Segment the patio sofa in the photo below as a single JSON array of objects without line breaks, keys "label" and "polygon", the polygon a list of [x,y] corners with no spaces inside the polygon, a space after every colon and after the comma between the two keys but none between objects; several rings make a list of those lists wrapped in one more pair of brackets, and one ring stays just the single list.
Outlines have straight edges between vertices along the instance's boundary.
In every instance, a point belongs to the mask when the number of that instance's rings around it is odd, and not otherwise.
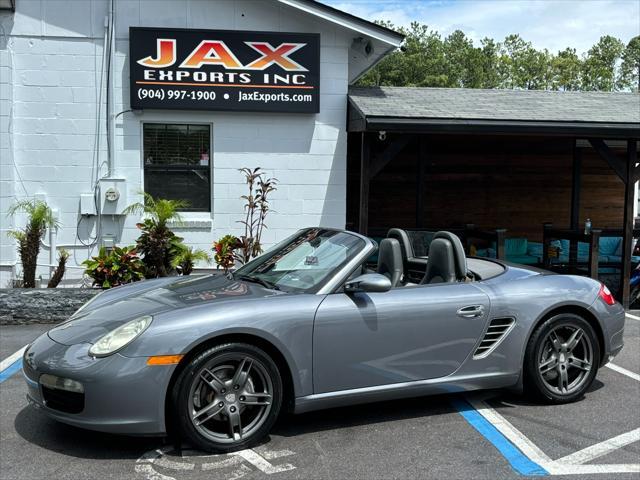
[{"label": "patio sofa", "polygon": [[[525,238],[506,238],[504,243],[506,260],[510,262],[528,265],[542,264],[543,250],[543,244],[538,242],[530,242]],[[496,258],[495,244],[490,248],[476,250],[476,256],[481,257]]]},{"label": "patio sofa", "polygon": [[[543,244],[540,242],[531,242],[524,238],[509,238],[505,240],[505,253],[507,261],[528,265],[538,264],[542,264],[543,258]],[[612,264],[621,263],[622,259],[622,237],[601,237],[599,241],[599,263],[608,263]],[[565,264],[569,262],[569,254],[570,244],[569,240],[552,240],[551,245],[559,248],[559,256],[550,260],[554,264]],[[589,244],[585,242],[578,242],[578,263],[584,263],[588,262],[589,256]],[[483,257],[496,258],[496,254],[495,247],[491,248],[483,249],[476,251],[477,256]],[[632,256],[632,263],[640,263],[640,256]]]},{"label": "patio sofa", "polygon": [[[599,263],[622,263],[622,237],[601,237],[599,241]],[[569,260],[569,255],[570,241],[564,240],[559,240],[560,244],[560,254],[559,258],[553,260],[553,263],[567,263]],[[589,257],[589,244],[585,242],[578,242],[578,262],[587,262]],[[640,262],[640,256],[632,256],[632,263],[636,263]]]}]

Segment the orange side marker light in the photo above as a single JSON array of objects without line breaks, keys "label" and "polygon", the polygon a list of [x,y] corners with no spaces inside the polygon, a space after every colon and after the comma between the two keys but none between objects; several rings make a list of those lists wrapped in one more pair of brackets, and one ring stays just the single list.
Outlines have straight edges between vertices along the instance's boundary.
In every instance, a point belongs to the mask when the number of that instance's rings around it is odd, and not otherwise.
[{"label": "orange side marker light", "polygon": [[147,365],[155,366],[156,365],[169,365],[178,364],[185,355],[162,355],[158,356],[153,356],[149,357],[147,361]]}]

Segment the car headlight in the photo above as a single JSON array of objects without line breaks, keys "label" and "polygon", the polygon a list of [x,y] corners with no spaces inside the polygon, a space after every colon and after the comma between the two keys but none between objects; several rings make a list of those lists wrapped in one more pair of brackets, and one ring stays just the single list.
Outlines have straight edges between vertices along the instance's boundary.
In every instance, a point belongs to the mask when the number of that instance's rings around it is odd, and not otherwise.
[{"label": "car headlight", "polygon": [[110,355],[121,349],[131,342],[136,338],[152,323],[152,316],[142,316],[118,327],[102,337],[93,345],[89,348],[89,354],[96,357],[102,357]]}]

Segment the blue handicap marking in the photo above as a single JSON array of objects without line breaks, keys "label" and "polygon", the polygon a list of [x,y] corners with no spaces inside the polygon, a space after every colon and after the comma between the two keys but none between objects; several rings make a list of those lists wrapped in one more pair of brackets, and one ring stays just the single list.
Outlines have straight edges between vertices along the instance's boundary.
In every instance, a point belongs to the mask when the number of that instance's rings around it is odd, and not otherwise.
[{"label": "blue handicap marking", "polygon": [[0,383],[3,382],[22,369],[22,358],[17,359],[17,360],[0,372]]},{"label": "blue handicap marking", "polygon": [[522,475],[529,476],[544,476],[549,475],[548,471],[525,455],[486,419],[466,401],[459,399],[454,399],[451,403],[458,412],[467,422],[490,442],[491,442],[509,463],[513,469]]}]

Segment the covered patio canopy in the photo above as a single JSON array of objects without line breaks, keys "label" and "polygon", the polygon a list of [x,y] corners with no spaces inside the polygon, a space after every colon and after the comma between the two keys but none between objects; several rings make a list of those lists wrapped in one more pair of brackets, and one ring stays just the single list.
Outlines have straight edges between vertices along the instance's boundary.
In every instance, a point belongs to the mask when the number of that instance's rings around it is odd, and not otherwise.
[{"label": "covered patio canopy", "polygon": [[[496,158],[507,160],[522,156],[528,172],[537,170],[553,179],[554,174],[553,156],[566,151],[570,157],[570,191],[567,196],[568,210],[567,227],[574,231],[580,229],[581,205],[590,199],[585,196],[581,199],[584,164],[592,171],[598,170],[609,179],[587,195],[597,197],[603,205],[587,208],[603,222],[609,222],[606,228],[622,228],[621,301],[628,307],[634,216],[635,185],[640,175],[638,144],[640,137],[640,95],[631,93],[565,92],[386,87],[350,87],[348,127],[350,139],[348,172],[352,173],[357,162],[358,181],[357,210],[351,217],[353,227],[362,233],[369,233],[371,200],[379,202],[379,198],[370,198],[370,187],[386,172],[390,172],[409,155],[415,158],[415,170],[411,174],[415,179],[415,228],[425,228],[425,210],[434,200],[425,186],[428,176],[445,170],[458,172],[465,169],[477,176],[482,175],[488,144],[494,149],[504,148]],[[492,172],[500,168],[499,160],[485,168]],[[515,193],[508,200],[515,203],[524,198]],[[460,198],[459,202],[474,203],[474,198]],[[539,159],[529,151],[544,152]],[[509,223],[491,226],[510,228]],[[458,153],[446,157],[447,149]],[[505,170],[514,167],[505,162]],[[439,154],[439,164],[432,159]],[[455,196],[448,201],[457,201]]]}]

